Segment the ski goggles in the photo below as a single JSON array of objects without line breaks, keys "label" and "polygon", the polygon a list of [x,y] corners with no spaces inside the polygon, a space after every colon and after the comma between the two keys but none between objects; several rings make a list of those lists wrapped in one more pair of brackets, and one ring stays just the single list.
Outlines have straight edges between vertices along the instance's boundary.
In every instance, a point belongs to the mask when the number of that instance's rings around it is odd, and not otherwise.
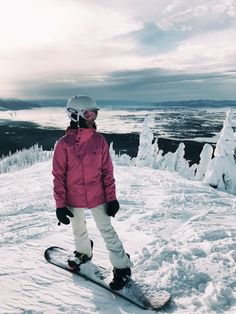
[{"label": "ski goggles", "polygon": [[88,121],[91,121],[96,119],[98,112],[98,110],[84,110],[86,111],[81,111],[80,114],[81,117]]},{"label": "ski goggles", "polygon": [[[97,109],[93,110],[84,110],[78,111],[73,108],[67,108],[67,110],[71,115],[72,116],[74,114],[78,116],[76,117],[80,116],[86,120],[89,121],[95,120],[97,116],[98,112],[98,110]],[[77,118],[73,119],[75,121],[76,119]]]}]

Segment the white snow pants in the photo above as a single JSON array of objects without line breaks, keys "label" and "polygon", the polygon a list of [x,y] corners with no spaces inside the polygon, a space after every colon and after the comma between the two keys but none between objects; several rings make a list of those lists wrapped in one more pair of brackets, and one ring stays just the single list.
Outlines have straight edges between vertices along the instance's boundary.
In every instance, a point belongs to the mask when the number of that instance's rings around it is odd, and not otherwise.
[{"label": "white snow pants", "polygon": [[[114,267],[119,269],[131,267],[133,264],[127,256],[124,250],[122,243],[119,238],[116,232],[111,224],[111,217],[106,214],[106,208],[104,204],[91,209],[91,211],[95,221],[97,227],[106,244],[108,250],[111,263]],[[90,258],[92,254],[91,249],[91,245],[86,226],[84,208],[73,208],[69,207],[70,211],[73,213],[74,217],[70,218],[72,223],[72,227],[74,235],[74,240],[76,251],[87,254]]]}]

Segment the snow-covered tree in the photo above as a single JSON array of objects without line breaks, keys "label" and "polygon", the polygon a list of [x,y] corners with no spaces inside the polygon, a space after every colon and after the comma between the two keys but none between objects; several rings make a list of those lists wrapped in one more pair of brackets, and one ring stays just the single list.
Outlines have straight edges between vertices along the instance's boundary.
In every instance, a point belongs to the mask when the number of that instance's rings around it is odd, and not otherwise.
[{"label": "snow-covered tree", "polygon": [[173,163],[174,153],[172,152],[167,152],[163,157],[162,161],[160,165],[160,168],[158,169],[163,170],[174,171],[173,168]]},{"label": "snow-covered tree", "polygon": [[165,156],[164,154],[163,161],[161,167],[163,170],[174,171],[178,172],[183,175],[188,177],[189,175],[189,165],[187,161],[186,161],[184,157],[185,153],[185,145],[184,143],[180,143],[176,151],[172,153],[173,152],[168,152]]},{"label": "snow-covered tree", "polygon": [[163,150],[159,150],[159,151],[154,161],[154,168],[157,169],[163,170],[165,169],[164,158],[163,154]]},{"label": "snow-covered tree", "polygon": [[140,141],[138,150],[137,161],[137,166],[142,166],[140,167],[147,166],[152,167],[153,163],[153,148],[154,148],[152,144],[153,138],[153,133],[150,127],[151,121],[152,123],[152,119],[150,116],[146,116],[140,136]]},{"label": "snow-covered tree", "polygon": [[169,152],[163,156],[163,151],[158,148],[158,140],[157,138],[153,144],[153,133],[150,127],[151,119],[150,115],[146,117],[144,122],[142,131],[140,135],[140,142],[137,157],[131,159],[131,157],[126,154],[116,155],[112,145],[110,147],[110,152],[113,160],[121,165],[138,166],[142,167],[145,166],[156,169],[171,171],[175,171],[189,179],[198,180],[202,180],[214,187],[236,194],[236,165],[235,161],[236,135],[232,127],[233,111],[227,112],[223,127],[220,133],[220,137],[217,143],[213,159],[212,160],[213,147],[209,144],[205,144],[200,155],[200,160],[199,164],[193,164],[190,168],[188,161],[184,158],[185,152],[185,144],[181,142],[175,153]]},{"label": "snow-covered tree", "polygon": [[226,118],[224,122],[224,125],[220,133],[220,137],[217,143],[216,148],[214,154],[214,156],[232,156],[234,155],[235,143],[234,131],[232,126],[233,124],[233,120],[232,122],[233,116],[233,111],[231,110],[226,113]]},{"label": "snow-covered tree", "polygon": [[153,145],[152,150],[153,154],[152,163],[153,161],[152,166],[152,168],[156,169],[160,169],[161,160],[163,159],[163,155],[162,157],[163,151],[159,149],[158,142],[158,138],[156,138]]},{"label": "snow-covered tree", "polygon": [[185,153],[185,145],[182,141],[179,145],[179,146],[175,153],[174,163],[175,165],[175,171],[179,172],[180,173],[184,174],[189,167],[189,165],[187,161],[184,157]]},{"label": "snow-covered tree", "polygon": [[116,161],[117,155],[116,157],[115,151],[113,147],[113,143],[112,141],[109,148],[109,152],[112,160],[115,161]]},{"label": "snow-covered tree", "polygon": [[193,180],[196,180],[196,175],[198,166],[200,166],[196,163],[195,163],[191,165],[189,169],[190,178]]},{"label": "snow-covered tree", "polygon": [[209,163],[205,177],[204,182],[207,183],[216,188],[227,191],[231,193],[236,193],[236,167],[234,158],[235,140],[234,135],[234,131],[232,125],[233,111],[228,111],[225,118],[224,125],[220,133],[220,137],[216,145],[216,148],[214,153],[214,157]]},{"label": "snow-covered tree", "polygon": [[213,151],[213,147],[209,144],[205,144],[200,155],[200,160],[199,164],[196,168],[196,172],[195,179],[198,180],[203,180],[205,176],[208,166],[212,158]]}]

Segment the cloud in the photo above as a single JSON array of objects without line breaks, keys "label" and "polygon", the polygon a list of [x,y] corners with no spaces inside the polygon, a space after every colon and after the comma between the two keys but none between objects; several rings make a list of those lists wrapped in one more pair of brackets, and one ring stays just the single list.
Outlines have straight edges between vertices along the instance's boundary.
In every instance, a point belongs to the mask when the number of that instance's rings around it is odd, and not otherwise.
[{"label": "cloud", "polygon": [[40,95],[44,95],[44,98],[67,98],[77,94],[87,94],[99,99],[124,99],[156,101],[175,100],[212,98],[210,99],[235,99],[235,92],[236,72],[233,70],[227,73],[205,73],[187,74],[175,71],[165,71],[162,69],[152,68],[154,69],[144,69],[136,71],[118,71],[110,73],[105,77],[97,79],[97,77],[88,77],[86,81],[82,78],[71,80],[59,80],[55,82],[49,80],[43,83],[36,81],[29,83],[25,82],[20,88],[28,98],[40,98]]},{"label": "cloud", "polygon": [[[229,76],[225,77],[224,73],[236,68],[236,47],[235,43],[236,31],[236,4],[234,0],[194,0],[190,2],[186,0],[149,0],[148,3],[140,0],[119,1],[71,0],[10,0],[2,2],[0,14],[0,28],[5,31],[0,33],[1,48],[0,53],[0,97],[15,97],[35,95],[43,97],[47,95],[51,97],[56,96],[63,97],[63,93],[69,95],[79,89],[87,91],[91,88],[96,93],[102,96],[101,89],[109,95],[116,95],[120,91],[128,95],[128,87],[133,91],[140,86],[146,85],[149,90],[149,95],[155,95],[155,84],[162,84],[162,96],[165,88],[167,97],[170,84],[176,84],[176,95],[181,94],[177,90],[177,86],[183,89],[182,83],[184,76],[192,87],[198,88],[197,82],[203,81],[208,84],[217,80],[229,80]],[[226,89],[232,98],[231,82]],[[222,77],[214,78],[214,73],[222,74]],[[158,74],[162,80],[158,82]],[[206,76],[198,79],[198,75]]]},{"label": "cloud", "polygon": [[223,31],[218,31],[194,36],[179,43],[177,49],[158,56],[155,65],[168,69],[179,70],[183,70],[187,72],[209,72],[222,71],[224,72],[236,67],[236,46],[234,43],[234,39],[236,36],[236,28]]},{"label": "cloud", "polygon": [[231,25],[235,25],[236,8],[236,4],[234,0],[191,0],[193,1],[185,0],[175,0],[171,1],[167,0],[149,0],[148,3],[142,0],[124,0],[116,1],[100,0],[99,2],[95,0],[80,0],[90,8],[107,8],[126,15],[143,23],[156,23],[159,27],[165,31],[172,30],[188,30],[196,27],[199,30],[209,28],[214,28],[218,25],[228,26]]},{"label": "cloud", "polygon": [[188,31],[196,34],[205,31],[227,28],[231,26],[235,26],[235,22],[234,15],[236,12],[236,5],[234,0],[224,1],[222,0],[218,1],[214,0],[204,1],[198,1],[194,0],[190,2],[188,1],[175,1],[173,5],[166,7],[159,21],[157,21],[157,25],[165,30]]},{"label": "cloud", "polygon": [[[87,74],[94,73],[101,73],[117,69],[129,64],[132,69],[132,64],[136,65],[136,58],[130,55],[133,48],[132,40],[117,38],[122,35],[134,31],[140,27],[139,23],[121,14],[106,8],[100,8],[88,9],[84,4],[77,1],[50,0],[50,1],[43,0],[39,2],[35,0],[24,0],[20,1],[10,0],[4,4],[5,8],[0,13],[0,27],[6,31],[0,33],[1,48],[0,53],[0,66],[1,68],[0,79],[7,81],[18,81],[21,77],[28,78],[51,74],[55,77],[62,74],[71,73],[72,75],[76,72]],[[12,6],[16,6],[12,13]],[[120,58],[120,62],[117,62],[118,57]]]}]

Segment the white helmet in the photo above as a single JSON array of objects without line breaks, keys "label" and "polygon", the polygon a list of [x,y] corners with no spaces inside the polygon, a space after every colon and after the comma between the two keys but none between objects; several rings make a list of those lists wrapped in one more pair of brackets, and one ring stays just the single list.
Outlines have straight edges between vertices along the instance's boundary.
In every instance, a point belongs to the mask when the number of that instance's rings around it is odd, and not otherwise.
[{"label": "white helmet", "polygon": [[79,120],[79,116],[82,116],[83,118],[83,111],[92,110],[98,110],[100,109],[97,105],[95,100],[88,96],[80,95],[76,96],[74,96],[67,101],[66,111],[70,119],[76,122],[80,121]]}]

